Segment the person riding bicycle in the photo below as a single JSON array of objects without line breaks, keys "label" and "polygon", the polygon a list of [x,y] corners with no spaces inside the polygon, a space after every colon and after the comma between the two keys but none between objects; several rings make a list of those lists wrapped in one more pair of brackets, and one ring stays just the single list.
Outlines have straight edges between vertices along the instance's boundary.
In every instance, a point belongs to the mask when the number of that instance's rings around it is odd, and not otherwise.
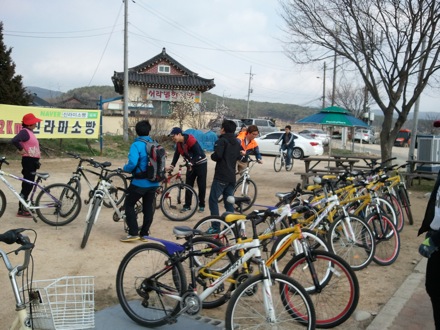
[{"label": "person riding bicycle", "polygon": [[[125,172],[132,173],[134,178],[127,190],[124,204],[126,217],[126,222],[129,229],[127,236],[121,239],[121,242],[129,242],[138,240],[147,241],[144,237],[150,235],[150,229],[153,219],[153,202],[155,198],[155,194],[159,184],[158,182],[153,182],[145,178],[136,178],[136,173],[140,173],[147,167],[149,155],[147,153],[145,143],[141,140],[153,141],[149,135],[151,130],[151,125],[148,120],[142,120],[137,123],[135,129],[138,136],[130,147],[127,164],[124,165],[123,169]],[[142,198],[143,208],[143,224],[139,231],[135,208],[136,202]]]},{"label": "person riding bicycle", "polygon": [[[40,159],[41,155],[40,151],[39,142],[33,131],[38,123],[43,120],[38,118],[32,113],[28,113],[22,117],[22,128],[18,134],[10,142],[15,146],[22,157],[22,170],[23,178],[30,181],[35,181],[35,173],[40,167]],[[23,199],[27,200],[34,186],[22,180],[22,188],[20,194]],[[33,217],[24,207],[20,202],[17,214],[17,217]]]},{"label": "person riding bicycle", "polygon": [[260,153],[257,141],[254,139],[259,135],[259,131],[257,125],[251,125],[247,127],[247,132],[245,136],[240,140],[241,147],[240,156],[237,162],[237,167],[238,173],[241,173],[247,166],[249,159],[249,155],[255,155],[258,163],[261,164],[263,163],[261,154]]},{"label": "person riding bicycle", "polygon": [[[207,171],[207,159],[202,147],[193,135],[189,134],[184,134],[180,127],[174,127],[171,131],[169,135],[176,144],[175,152],[171,164],[166,170],[173,170],[181,154],[191,165],[187,170],[185,183],[192,187],[197,179],[199,199],[199,213],[204,212],[205,206]],[[182,213],[191,210],[191,192],[186,191],[185,196],[185,203],[181,211]]]},{"label": "person riding bicycle", "polygon": [[293,151],[295,145],[295,141],[294,141],[297,137],[293,134],[292,134],[290,125],[286,125],[285,128],[285,132],[283,133],[275,144],[277,145],[281,143],[281,150],[287,150],[286,159],[286,170],[290,170],[293,164],[293,161],[292,157]]}]

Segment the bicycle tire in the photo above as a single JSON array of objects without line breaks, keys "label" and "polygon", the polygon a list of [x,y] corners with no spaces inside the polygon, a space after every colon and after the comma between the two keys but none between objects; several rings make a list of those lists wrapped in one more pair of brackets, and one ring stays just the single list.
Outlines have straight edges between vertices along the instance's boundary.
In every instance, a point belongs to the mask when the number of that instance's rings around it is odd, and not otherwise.
[{"label": "bicycle tire", "polygon": [[[270,273],[272,285],[268,289],[272,292],[267,295],[272,297],[274,310],[275,320],[272,320],[270,324],[274,326],[278,325],[277,329],[315,329],[315,310],[312,302],[309,296],[303,287],[297,282],[284,274]],[[266,291],[263,284],[264,278],[263,273],[250,278],[243,283],[235,290],[227,307],[225,321],[226,329],[230,330],[235,329],[253,329],[258,325],[263,329],[265,324],[269,323],[269,318],[266,314],[265,308],[264,295]]]},{"label": "bicycle tire", "polygon": [[[161,197],[160,204],[161,209],[164,215],[169,219],[173,221],[184,221],[188,219],[194,215],[197,210],[199,202],[198,196],[194,189],[190,186],[184,183],[178,183],[168,187],[163,193]],[[185,197],[186,193],[191,194],[191,205],[190,210],[183,212],[181,210],[185,203]]]},{"label": "bicycle tire", "polygon": [[354,270],[360,270],[368,266],[371,262],[374,256],[375,250],[375,243],[372,231],[366,222],[361,218],[351,215],[349,217],[350,226],[353,231],[354,241],[352,237],[347,237],[345,233],[351,229],[346,227],[344,216],[337,218],[330,226],[327,236],[327,240],[331,252],[343,258],[350,266]]},{"label": "bicycle tire", "polygon": [[[178,300],[171,298],[167,295],[172,293],[177,296],[181,296],[187,291],[187,284],[185,274],[181,263],[170,263],[171,256],[167,251],[165,247],[156,243],[147,243],[139,245],[128,252],[122,260],[118,268],[116,279],[116,288],[118,299],[125,313],[135,322],[146,327],[157,327],[171,322],[179,312],[181,308]],[[167,294],[161,294],[165,289]]]},{"label": "bicycle tire", "polygon": [[[245,203],[241,204],[243,205],[242,212],[244,212],[251,208],[253,204],[254,204],[257,197],[257,186],[253,180],[247,178],[245,182],[242,178],[236,184],[234,188],[234,196],[239,196],[243,197],[246,196],[250,198],[250,202],[249,203]],[[245,185],[244,189],[242,186]]]},{"label": "bicycle tire", "polygon": [[195,224],[193,228],[200,230],[205,233],[208,233],[209,229],[213,227],[213,223],[219,223],[220,232],[218,233],[208,234],[214,239],[221,242],[224,246],[236,244],[237,240],[236,234],[232,227],[233,225],[226,222],[223,217],[211,215],[201,219]]},{"label": "bicycle tire", "polygon": [[[76,190],[66,184],[57,183],[46,186],[42,189],[36,198],[35,205],[40,207],[36,209],[37,214],[41,220],[49,225],[56,226],[63,226],[73,221],[80,214],[82,203],[79,195]],[[54,201],[50,194],[58,200]]]},{"label": "bicycle tire", "polygon": [[[227,252],[222,259],[218,260],[210,267],[202,267],[210,262],[223,252],[219,252],[199,255],[194,257],[198,271],[196,275],[196,280],[198,284],[199,294],[210,286],[214,282],[216,278],[204,276],[201,272],[220,275],[226,271],[236,260],[232,252]],[[205,309],[210,309],[218,307],[222,305],[228,301],[235,287],[234,283],[225,281],[220,285],[218,289],[206,298],[202,303],[202,307]],[[194,250],[201,250],[207,247],[221,247],[225,246],[221,242],[211,238],[205,237],[197,237],[192,240]],[[183,268],[186,270],[190,270],[189,266]]]},{"label": "bicycle tire", "polygon": [[[359,282],[355,273],[347,263],[340,257],[330,252],[319,250],[312,250],[308,259],[304,253],[296,256],[288,262],[282,273],[293,278],[302,285],[309,294],[315,308],[317,328],[333,328],[345,322],[353,313],[358,305],[360,294]],[[313,276],[319,280],[320,288],[316,288]],[[311,260],[313,264],[313,270],[310,266],[308,260]]]},{"label": "bicycle tire", "polygon": [[277,155],[274,159],[274,165],[273,163],[274,171],[276,172],[280,172],[283,166],[283,161],[281,156],[279,155]]},{"label": "bicycle tire", "polygon": [[80,178],[78,177],[72,177],[67,184],[77,191],[80,196],[81,196],[81,185]]},{"label": "bicycle tire", "polygon": [[372,230],[374,235],[375,241],[375,252],[373,260],[376,264],[383,266],[387,266],[393,264],[397,259],[399,254],[400,248],[400,236],[393,222],[385,215],[381,214],[373,213],[368,218],[366,221]]},{"label": "bicycle tire", "polygon": [[398,193],[400,197],[400,199],[408,221],[410,225],[414,225],[414,221],[412,213],[411,206],[408,194],[406,189],[400,186],[398,189]]},{"label": "bicycle tire", "polygon": [[3,191],[1,189],[0,191],[0,217],[2,217],[5,211],[6,207],[6,197]]},{"label": "bicycle tire", "polygon": [[[108,189],[111,197],[116,205],[120,205],[124,201],[126,193],[126,190],[128,186],[126,177],[122,174],[113,172],[106,176],[105,180],[113,185]],[[103,204],[108,208],[112,208],[112,204],[109,202],[108,197],[104,197]]]},{"label": "bicycle tire", "polygon": [[[281,273],[281,271],[290,260],[303,252],[301,250],[297,251],[297,247],[294,241],[271,263],[271,268],[278,273]],[[314,232],[308,229],[302,228],[301,231],[304,239],[306,239],[310,248],[313,250],[323,250],[328,252],[329,248],[327,242]],[[271,252],[271,256],[275,255],[279,251],[283,245],[289,238],[293,234],[286,234],[278,237],[280,238],[273,244]]]},{"label": "bicycle tire", "polygon": [[386,200],[391,203],[396,213],[397,219],[396,229],[400,232],[403,230],[404,224],[404,214],[403,208],[398,198],[392,194],[388,192],[386,192],[382,197]]},{"label": "bicycle tire", "polygon": [[99,210],[103,201],[101,197],[97,197],[92,199],[92,203],[90,213],[89,213],[87,218],[86,219],[86,225],[81,244],[81,249],[85,248],[93,226],[96,220],[97,215],[98,217]]}]

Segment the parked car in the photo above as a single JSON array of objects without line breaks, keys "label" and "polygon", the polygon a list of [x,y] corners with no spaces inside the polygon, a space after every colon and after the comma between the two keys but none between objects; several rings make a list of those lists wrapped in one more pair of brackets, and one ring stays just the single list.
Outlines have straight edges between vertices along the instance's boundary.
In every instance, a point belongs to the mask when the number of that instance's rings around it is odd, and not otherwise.
[{"label": "parked car", "polygon": [[394,146],[405,147],[409,147],[409,146],[411,143],[411,130],[407,129],[402,129],[400,130],[399,130],[398,134],[394,142]]},{"label": "parked car", "polygon": [[354,141],[356,142],[360,142],[362,139],[362,143],[374,144],[376,140],[374,131],[370,129],[356,129],[354,135]]},{"label": "parked car", "polygon": [[321,140],[323,145],[328,145],[330,140],[330,136],[328,133],[321,129],[306,129],[301,131],[297,134],[314,139]]},{"label": "parked car", "polygon": [[[220,135],[220,130],[222,121],[217,121],[212,125],[211,130],[217,134],[217,136]],[[237,125],[237,127],[235,132],[237,135],[240,131],[243,124],[243,122],[239,119],[232,119],[226,118],[226,119],[234,121]]]},{"label": "parked car", "polygon": [[258,127],[260,135],[269,134],[267,133],[273,132],[277,132],[281,131],[275,126],[275,123],[270,120],[266,119],[250,118],[246,118],[248,119],[241,119],[241,120],[246,126],[255,125]]},{"label": "parked car", "polygon": [[[293,152],[293,158],[298,159],[305,157],[322,155],[324,152],[322,142],[318,140],[305,137],[298,134],[293,134],[298,138],[295,141],[295,146]],[[273,132],[259,137],[255,139],[257,141],[259,148],[261,154],[266,155],[277,155],[279,152],[280,145],[275,145],[275,144],[283,133],[284,132]]]}]

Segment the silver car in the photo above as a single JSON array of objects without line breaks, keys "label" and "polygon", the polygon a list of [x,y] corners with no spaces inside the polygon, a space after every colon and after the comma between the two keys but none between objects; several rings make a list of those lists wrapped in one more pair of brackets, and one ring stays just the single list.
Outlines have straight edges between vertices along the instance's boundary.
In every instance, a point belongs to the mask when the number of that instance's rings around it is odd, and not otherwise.
[{"label": "silver car", "polygon": [[362,143],[374,144],[375,142],[375,134],[373,130],[369,129],[356,129],[355,132],[354,137],[354,141],[356,142],[360,142],[362,139]]},{"label": "silver car", "polygon": [[324,130],[318,129],[306,129],[301,131],[297,134],[299,134],[303,136],[322,141],[323,146],[324,145],[328,145],[330,140],[330,135],[326,132]]}]

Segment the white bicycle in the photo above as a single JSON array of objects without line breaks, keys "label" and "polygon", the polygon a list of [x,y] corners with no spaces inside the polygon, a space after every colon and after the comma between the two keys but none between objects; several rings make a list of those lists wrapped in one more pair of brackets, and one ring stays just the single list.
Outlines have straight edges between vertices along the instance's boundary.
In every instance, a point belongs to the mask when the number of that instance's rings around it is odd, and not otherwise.
[{"label": "white bicycle", "polygon": [[276,172],[280,172],[284,166],[286,170],[287,171],[291,171],[293,167],[293,158],[292,156],[291,163],[288,167],[286,164],[287,152],[287,150],[282,150],[280,147],[279,152],[279,153],[274,159],[274,171]]}]

